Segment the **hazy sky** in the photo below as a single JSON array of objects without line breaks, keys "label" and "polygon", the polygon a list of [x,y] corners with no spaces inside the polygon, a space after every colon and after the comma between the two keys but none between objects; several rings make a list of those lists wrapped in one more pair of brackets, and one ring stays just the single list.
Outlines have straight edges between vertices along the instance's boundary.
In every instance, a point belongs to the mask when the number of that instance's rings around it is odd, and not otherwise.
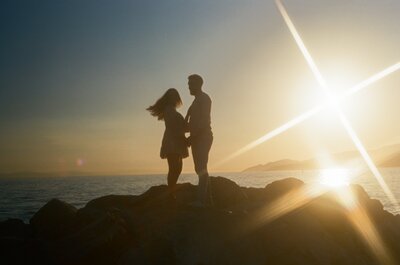
[{"label": "hazy sky", "polygon": [[[180,91],[184,104],[180,111],[184,114],[193,99],[187,90],[187,75],[194,73],[200,73],[205,80],[204,89],[213,99],[212,120],[214,143],[210,156],[211,171],[241,170],[249,166],[283,158],[306,159],[327,152],[337,152],[353,149],[352,144],[338,121],[330,111],[326,111],[245,154],[217,168],[213,165],[233,152],[320,102],[324,97],[278,12],[272,0],[256,1],[229,0],[123,1],[42,0],[38,1],[0,1],[0,172],[28,171],[74,171],[124,174],[166,172],[166,161],[159,158],[159,151],[164,125],[144,110],[169,88],[174,87]],[[400,0],[287,0],[285,3],[292,18],[321,71],[336,94],[340,93],[386,67],[400,61]],[[369,87],[345,102],[344,110],[363,143],[369,148],[400,142],[399,102],[400,96],[400,71]],[[191,157],[185,160],[184,171],[193,171]]]}]

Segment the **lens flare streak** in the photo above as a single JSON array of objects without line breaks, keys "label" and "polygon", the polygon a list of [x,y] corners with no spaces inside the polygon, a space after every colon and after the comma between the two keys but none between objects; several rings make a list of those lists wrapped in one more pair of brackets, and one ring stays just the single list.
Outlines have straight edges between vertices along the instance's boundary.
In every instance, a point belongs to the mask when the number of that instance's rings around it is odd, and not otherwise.
[{"label": "lens flare streak", "polygon": [[289,121],[285,124],[273,130],[256,140],[250,143],[219,162],[214,165],[214,166],[218,166],[225,163],[230,160],[241,155],[242,154],[254,148],[262,143],[271,139],[278,135],[279,135],[289,129],[313,116],[317,113],[321,111],[323,109],[323,105],[319,105],[311,109],[299,116]]},{"label": "lens flare streak", "polygon": [[350,223],[361,237],[374,254],[378,260],[379,264],[394,265],[396,264],[393,258],[381,237],[367,213],[362,204],[359,203],[351,189],[349,187],[345,187],[340,190],[336,194],[338,201],[342,203],[346,210],[346,216]]},{"label": "lens flare streak", "polygon": [[341,98],[341,100],[343,100],[348,97],[353,95],[361,90],[387,76],[399,70],[400,68],[400,62],[397,63],[385,69],[380,72],[375,74],[357,85],[349,89]]},{"label": "lens flare streak", "polygon": [[356,146],[361,155],[366,163],[368,167],[375,177],[381,187],[392,203],[398,208],[399,208],[399,204],[398,204],[397,200],[383,178],[383,177],[369,155],[361,141],[352,128],[349,122],[341,111],[337,111],[343,124],[347,132]]},{"label": "lens flare streak", "polygon": [[296,29],[287,12],[282,2],[278,0],[275,0],[276,4],[278,8],[293,37],[294,38],[296,43],[301,51],[309,66],[321,87],[327,90],[327,85],[318,68],[312,58],[305,45]]},{"label": "lens flare streak", "polygon": [[326,93],[327,98],[333,102],[333,106],[341,121],[343,125],[356,147],[380,185],[392,203],[398,206],[397,200],[395,198],[385,182],[376,166],[373,162],[371,158],[355,132],[344,114],[339,107],[338,101],[333,97],[325,80],[319,70],[296,29],[287,12],[284,6],[280,0],[275,1],[280,12],[289,29],[308,64],[310,68],[324,92]]},{"label": "lens flare streak", "polygon": [[380,262],[380,264],[392,265],[396,264],[388,253],[387,249],[378,232],[370,220],[366,212],[360,207],[358,207],[347,215],[352,224],[365,241],[366,243]]},{"label": "lens flare streak", "polygon": [[[330,100],[326,100],[323,104],[320,104],[306,111],[300,115],[284,124],[280,126],[242,148],[238,150],[224,159],[220,161],[212,166],[217,167],[247,152],[261,144],[279,135],[297,125],[312,117],[322,111],[332,106]],[[337,98],[339,103],[345,100],[349,97],[352,96],[368,86],[376,82],[390,74],[400,70],[400,62],[387,68],[376,74],[347,90],[347,92]]]},{"label": "lens flare streak", "polygon": [[303,185],[303,187],[294,190],[289,192],[285,195],[277,199],[271,203],[259,210],[259,213],[253,220],[252,230],[259,226],[268,224],[281,217],[291,212],[304,206],[310,202],[314,199],[326,192],[326,190],[322,188],[318,185]]},{"label": "lens flare streak", "polygon": [[[344,114],[338,104],[365,88],[400,69],[400,62],[399,62],[377,73],[349,89],[338,98],[333,97],[326,82],[312,58],[289,16],[281,0],[275,0],[277,6],[283,18],[295,40],[307,63],[318,82],[326,94],[327,98],[322,104],[316,106],[268,133],[240,149],[217,164],[218,165],[222,164],[254,148],[264,142],[269,140],[315,115],[324,109],[331,107],[335,110],[348,134],[370,170],[392,203],[399,207],[396,199],[384,180],[382,176]],[[380,263],[390,265],[395,264],[384,243],[378,232],[363,207],[355,200],[355,196],[347,185],[336,190],[338,201],[342,203],[347,210],[346,214],[350,222],[366,243]],[[253,221],[252,227],[257,226],[271,222],[305,205],[315,198],[328,191],[324,188],[309,185],[289,193],[269,204],[264,207]]]}]

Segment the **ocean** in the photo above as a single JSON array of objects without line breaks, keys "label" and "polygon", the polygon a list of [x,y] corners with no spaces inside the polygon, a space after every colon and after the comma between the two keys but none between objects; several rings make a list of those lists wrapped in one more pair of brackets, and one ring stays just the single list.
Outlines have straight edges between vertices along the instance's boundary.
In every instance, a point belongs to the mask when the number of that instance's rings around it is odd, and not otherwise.
[{"label": "ocean", "polygon": [[[84,207],[87,202],[98,197],[112,194],[119,195],[137,195],[143,193],[152,186],[166,184],[166,175],[139,175],[137,176],[93,176],[79,177],[75,176],[67,177],[28,177],[8,178],[0,179],[0,220],[4,220],[8,218],[18,218],[28,222],[35,212],[47,202],[53,198],[57,198],[67,202],[78,208]],[[316,171],[277,171],[273,172],[210,173],[210,175],[217,176],[222,176],[232,180],[241,186],[250,187],[264,187],[273,181],[289,177],[295,177],[302,180],[306,183],[311,183],[317,181],[322,172]],[[380,200],[386,210],[395,214],[400,213],[400,210],[388,198],[383,191],[374,177],[369,174],[365,174],[351,179],[351,183],[361,184],[371,197]],[[387,184],[396,198],[400,201],[400,168],[389,168],[387,169],[382,169],[381,172]],[[179,183],[186,182],[197,184],[197,176],[194,174],[184,174],[180,176]]]}]

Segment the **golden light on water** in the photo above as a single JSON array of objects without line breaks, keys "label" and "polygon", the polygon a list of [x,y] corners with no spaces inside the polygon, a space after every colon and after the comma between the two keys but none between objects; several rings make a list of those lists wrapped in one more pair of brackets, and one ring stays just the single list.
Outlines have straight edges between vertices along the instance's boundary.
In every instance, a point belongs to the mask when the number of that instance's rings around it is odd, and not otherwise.
[{"label": "golden light on water", "polygon": [[328,169],[322,170],[321,176],[320,177],[319,182],[322,186],[326,186],[328,188],[339,188],[344,186],[348,186],[350,183],[350,179],[349,172],[347,169],[341,168],[335,168],[333,169]]},{"label": "golden light on water", "polygon": [[350,210],[356,207],[355,199],[353,194],[349,186],[353,177],[348,169],[344,168],[332,168],[328,169],[322,170],[317,182],[320,186],[324,193],[327,192],[332,192],[335,196],[337,201],[343,205],[346,208]]}]

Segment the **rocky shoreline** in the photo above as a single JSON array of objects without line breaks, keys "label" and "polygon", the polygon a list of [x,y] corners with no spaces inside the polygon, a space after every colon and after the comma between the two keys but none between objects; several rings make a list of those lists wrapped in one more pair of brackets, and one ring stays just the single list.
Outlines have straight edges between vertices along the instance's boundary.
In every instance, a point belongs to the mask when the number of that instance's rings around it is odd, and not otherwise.
[{"label": "rocky shoreline", "polygon": [[0,264],[75,264],[116,264],[121,265],[136,264],[229,265],[244,264],[265,265],[270,264],[345,265],[400,264],[400,216],[385,211],[379,201],[370,198],[361,186],[355,185],[350,187],[357,205],[352,209],[345,208],[330,192],[307,199],[299,195],[307,186],[300,180],[289,178],[274,182],[263,188],[244,188],[223,177],[211,177],[211,189],[214,206],[206,209],[189,207],[188,202],[195,200],[196,186],[188,183],[178,184],[177,201],[168,199],[166,185],[155,186],[139,196],[111,195],[94,199],[80,209],[57,199],[51,200],[38,211],[27,224],[17,218],[0,222]]}]

